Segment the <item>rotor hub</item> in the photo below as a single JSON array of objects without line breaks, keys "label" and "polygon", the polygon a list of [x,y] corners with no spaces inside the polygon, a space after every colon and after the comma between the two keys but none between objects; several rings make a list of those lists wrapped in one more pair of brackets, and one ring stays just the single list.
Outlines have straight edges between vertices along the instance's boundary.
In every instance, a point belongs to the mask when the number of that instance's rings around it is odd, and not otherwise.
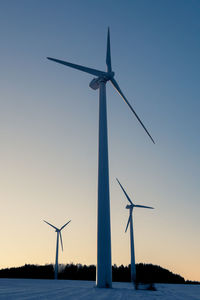
[{"label": "rotor hub", "polygon": [[133,209],[133,205],[126,205],[126,209]]},{"label": "rotor hub", "polygon": [[[107,72],[106,75],[102,76],[103,79],[107,81],[108,81],[114,77],[115,73],[113,72]],[[100,76],[100,78],[101,78],[101,77]]]}]

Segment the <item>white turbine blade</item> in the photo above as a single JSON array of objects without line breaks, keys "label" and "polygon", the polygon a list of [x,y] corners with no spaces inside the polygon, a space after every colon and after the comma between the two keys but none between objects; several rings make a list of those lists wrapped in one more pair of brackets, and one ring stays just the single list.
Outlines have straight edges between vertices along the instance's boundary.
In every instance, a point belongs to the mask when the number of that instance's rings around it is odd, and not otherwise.
[{"label": "white turbine blade", "polygon": [[60,228],[60,232],[66,225],[67,227],[67,223],[68,225],[71,221],[72,220],[69,221]]},{"label": "white turbine blade", "polygon": [[155,208],[151,207],[140,205],[135,205],[135,207],[146,208],[150,209],[154,209]]},{"label": "white turbine blade", "polygon": [[127,224],[125,231],[126,232],[128,228],[131,218],[131,216],[130,214]]},{"label": "white turbine blade", "polygon": [[118,84],[114,78],[110,79],[111,82],[117,91],[123,99],[124,101],[129,107],[134,114],[137,119],[142,126],[143,128],[146,132],[154,144],[155,144],[155,142],[146,128],[138,116],[135,111],[130,104],[122,92]]},{"label": "white turbine blade", "polygon": [[107,49],[106,60],[107,68],[107,72],[111,72],[112,71],[111,62],[111,58],[110,43],[110,31],[108,27],[107,42]]},{"label": "white turbine blade", "polygon": [[61,232],[59,232],[60,236],[60,241],[62,250],[63,252],[63,245]]},{"label": "white turbine blade", "polygon": [[57,230],[59,229],[55,227],[55,226],[44,220],[43,221],[55,229]]},{"label": "white turbine blade", "polygon": [[127,198],[127,200],[132,204],[130,205],[134,205],[130,198],[129,197],[121,184],[117,178],[116,179],[124,193]]},{"label": "white turbine blade", "polygon": [[101,71],[94,69],[79,65],[75,64],[60,60],[49,57],[46,58],[48,59],[58,63],[65,65],[72,68],[77,69],[84,72],[97,76],[103,76],[101,75],[105,76],[106,74],[106,72]]}]

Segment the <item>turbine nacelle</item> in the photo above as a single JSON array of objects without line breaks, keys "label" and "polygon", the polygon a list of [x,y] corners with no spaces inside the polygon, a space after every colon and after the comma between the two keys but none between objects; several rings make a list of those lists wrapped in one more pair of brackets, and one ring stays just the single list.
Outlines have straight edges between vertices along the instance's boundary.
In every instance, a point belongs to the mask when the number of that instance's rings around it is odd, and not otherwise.
[{"label": "turbine nacelle", "polygon": [[89,87],[92,88],[93,90],[97,90],[99,87],[99,78],[95,78],[90,82]]},{"label": "turbine nacelle", "polygon": [[113,72],[107,72],[107,73],[99,77],[95,78],[91,81],[89,85],[92,89],[97,90],[99,87],[100,80],[101,82],[102,80],[106,82],[110,80],[114,77],[115,73]]}]

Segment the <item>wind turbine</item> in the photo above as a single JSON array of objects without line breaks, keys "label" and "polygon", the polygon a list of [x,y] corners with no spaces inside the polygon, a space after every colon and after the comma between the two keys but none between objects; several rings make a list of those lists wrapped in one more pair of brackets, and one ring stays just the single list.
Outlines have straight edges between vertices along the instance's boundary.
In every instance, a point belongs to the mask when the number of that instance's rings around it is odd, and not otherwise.
[{"label": "wind turbine", "polygon": [[130,242],[131,260],[131,282],[136,283],[136,273],[135,258],[134,241],[133,224],[133,218],[132,214],[133,212],[133,208],[137,207],[142,208],[154,209],[155,208],[141,205],[137,205],[133,204],[133,203],[129,197],[121,184],[117,178],[116,179],[125,195],[130,204],[128,205],[126,205],[126,209],[129,209],[129,216],[127,224],[125,231],[126,232],[128,228],[129,224],[130,226]]},{"label": "wind turbine", "polygon": [[99,89],[99,128],[98,163],[98,188],[97,221],[97,272],[96,281],[97,287],[112,287],[112,274],[111,251],[111,240],[110,217],[110,207],[109,184],[109,175],[108,152],[107,120],[106,101],[106,84],[109,80],[125,102],[129,107],[152,141],[154,143],[153,139],[140,119],[122,92],[118,84],[114,78],[114,72],[112,71],[110,45],[110,36],[109,29],[108,27],[107,42],[107,51],[106,58],[107,72],[95,69],[49,57],[47,59],[90,74],[96,77],[90,82],[89,86],[94,90]]},{"label": "wind turbine", "polygon": [[71,220],[69,221],[65,224],[59,229],[53,225],[48,222],[44,220],[43,221],[55,229],[55,232],[57,232],[56,250],[55,266],[55,272],[54,277],[56,281],[58,277],[58,259],[59,243],[59,238],[60,236],[60,241],[62,250],[63,252],[63,245],[61,231],[66,226],[71,222]]}]

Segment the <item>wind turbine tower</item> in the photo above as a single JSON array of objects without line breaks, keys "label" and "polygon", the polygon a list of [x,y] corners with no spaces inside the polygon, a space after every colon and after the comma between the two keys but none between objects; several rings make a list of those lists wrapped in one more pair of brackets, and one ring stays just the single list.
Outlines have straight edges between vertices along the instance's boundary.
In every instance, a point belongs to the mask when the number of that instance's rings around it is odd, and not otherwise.
[{"label": "wind turbine tower", "polygon": [[126,232],[128,228],[129,224],[130,226],[130,243],[131,261],[131,281],[132,283],[136,283],[136,273],[135,258],[134,241],[133,223],[133,210],[135,207],[144,208],[153,209],[155,208],[141,205],[137,205],[133,204],[133,203],[129,197],[121,184],[117,178],[116,179],[125,195],[130,204],[128,205],[126,205],[126,209],[129,209],[129,217],[125,231]]},{"label": "wind turbine tower", "polygon": [[66,226],[71,222],[71,220],[69,221],[65,224],[59,229],[53,225],[48,222],[44,220],[43,221],[55,229],[56,234],[57,232],[56,248],[55,266],[55,270],[54,277],[56,281],[58,277],[58,260],[59,244],[59,238],[60,236],[60,241],[62,250],[63,252],[63,245],[61,231]]},{"label": "wind turbine tower", "polygon": [[54,58],[46,57],[50,60],[69,67],[88,73],[96,77],[90,82],[89,86],[95,90],[99,89],[99,132],[98,155],[98,192],[97,215],[97,272],[96,281],[97,287],[103,288],[108,287],[108,288],[112,287],[112,273],[111,250],[111,239],[110,216],[110,207],[109,184],[109,174],[108,151],[107,119],[106,102],[106,84],[109,80],[125,102],[129,107],[152,141],[154,143],[153,139],[140,119],[122,92],[118,84],[114,78],[114,72],[112,71],[110,45],[110,34],[108,28],[107,41],[107,49],[106,60],[107,70],[106,72],[60,60]]}]

